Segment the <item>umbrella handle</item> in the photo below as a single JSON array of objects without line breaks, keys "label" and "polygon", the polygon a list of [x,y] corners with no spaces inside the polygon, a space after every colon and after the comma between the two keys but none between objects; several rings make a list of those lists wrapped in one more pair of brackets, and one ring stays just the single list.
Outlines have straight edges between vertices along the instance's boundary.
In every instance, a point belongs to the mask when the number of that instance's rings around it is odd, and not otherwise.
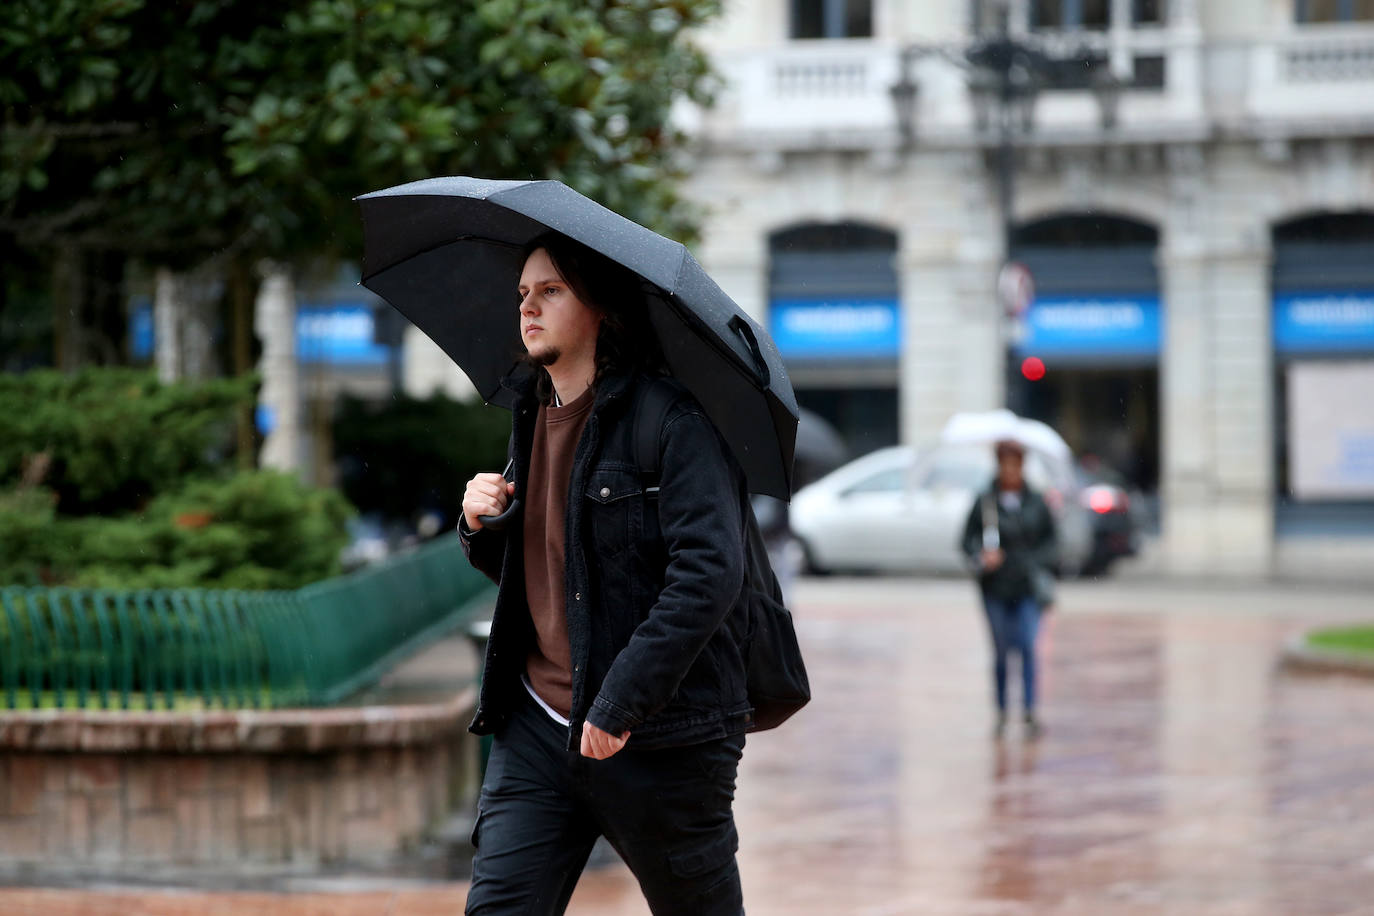
[{"label": "umbrella handle", "polygon": [[521,506],[520,499],[512,499],[508,507],[498,515],[478,517],[485,529],[500,530],[506,527],[511,520],[518,514]]},{"label": "umbrella handle", "polygon": [[770,382],[770,372],[766,361],[763,356],[755,334],[747,321],[741,315],[733,315],[727,326],[745,340],[755,363],[755,371],[761,386],[767,387]]}]

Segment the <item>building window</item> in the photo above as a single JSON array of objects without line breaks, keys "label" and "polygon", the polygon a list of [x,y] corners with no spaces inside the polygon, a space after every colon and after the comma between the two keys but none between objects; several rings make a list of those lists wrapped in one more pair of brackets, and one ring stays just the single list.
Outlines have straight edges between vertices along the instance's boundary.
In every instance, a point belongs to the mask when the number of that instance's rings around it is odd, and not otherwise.
[{"label": "building window", "polygon": [[[1030,24],[1033,29],[1072,29],[1105,30],[1110,27],[1114,2],[1110,0],[1030,0]],[[1165,0],[1130,0],[1131,26],[1154,26],[1163,25]]]},{"label": "building window", "polygon": [[1106,30],[1110,23],[1111,0],[1033,0],[1031,7],[1031,27],[1035,29],[1077,29]]},{"label": "building window", "polygon": [[1164,21],[1164,0],[1133,0],[1132,7],[1132,25],[1161,25]]},{"label": "building window", "polygon": [[817,39],[873,37],[872,0],[792,0],[791,37],[795,39]]},{"label": "building window", "polygon": [[1374,21],[1374,0],[1296,0],[1295,12],[1297,21],[1301,23],[1317,23],[1367,21]]}]

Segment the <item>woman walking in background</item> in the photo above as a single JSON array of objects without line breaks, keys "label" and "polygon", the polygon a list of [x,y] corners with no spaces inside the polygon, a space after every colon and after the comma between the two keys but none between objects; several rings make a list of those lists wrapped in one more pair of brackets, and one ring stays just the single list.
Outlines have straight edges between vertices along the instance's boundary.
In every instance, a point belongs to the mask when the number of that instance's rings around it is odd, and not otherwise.
[{"label": "woman walking in background", "polygon": [[1035,712],[1036,694],[1035,643],[1040,614],[1053,601],[1051,569],[1057,556],[1055,522],[1043,498],[1026,484],[1023,473],[1025,448],[1015,441],[996,443],[997,473],[989,488],[974,501],[965,528],[961,546],[978,578],[994,651],[994,679],[997,708],[995,735],[1004,733],[1007,715],[1007,660],[1013,650],[1019,655],[1022,677],[1024,719],[1028,737],[1037,737],[1042,729]]}]

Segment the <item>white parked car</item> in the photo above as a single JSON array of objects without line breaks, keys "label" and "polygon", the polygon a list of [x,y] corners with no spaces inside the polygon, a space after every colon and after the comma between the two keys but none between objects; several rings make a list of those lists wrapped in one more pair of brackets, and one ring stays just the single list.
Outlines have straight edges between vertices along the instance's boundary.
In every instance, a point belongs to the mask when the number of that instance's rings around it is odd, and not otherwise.
[{"label": "white parked car", "polygon": [[[790,526],[804,549],[807,566],[814,572],[861,571],[954,573],[967,569],[959,547],[966,520],[978,494],[992,482],[996,464],[990,446],[941,444],[919,451],[905,445],[881,449],[849,463],[796,493],[790,507]],[[1029,485],[1043,495],[1056,519],[1060,549],[1060,571],[1069,576],[1084,567],[1092,548],[1092,525],[1077,491],[1079,487],[1069,460],[1029,451],[1023,469]]]}]

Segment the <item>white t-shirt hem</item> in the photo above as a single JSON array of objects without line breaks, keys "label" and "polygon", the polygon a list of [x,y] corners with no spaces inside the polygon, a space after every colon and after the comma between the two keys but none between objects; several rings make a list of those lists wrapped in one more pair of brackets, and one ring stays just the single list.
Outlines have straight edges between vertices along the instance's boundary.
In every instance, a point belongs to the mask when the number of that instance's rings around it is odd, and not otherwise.
[{"label": "white t-shirt hem", "polygon": [[540,707],[546,713],[556,722],[565,727],[570,727],[570,721],[555,710],[541,697],[537,693],[533,687],[526,674],[521,674],[521,680],[526,690],[530,696]]}]

